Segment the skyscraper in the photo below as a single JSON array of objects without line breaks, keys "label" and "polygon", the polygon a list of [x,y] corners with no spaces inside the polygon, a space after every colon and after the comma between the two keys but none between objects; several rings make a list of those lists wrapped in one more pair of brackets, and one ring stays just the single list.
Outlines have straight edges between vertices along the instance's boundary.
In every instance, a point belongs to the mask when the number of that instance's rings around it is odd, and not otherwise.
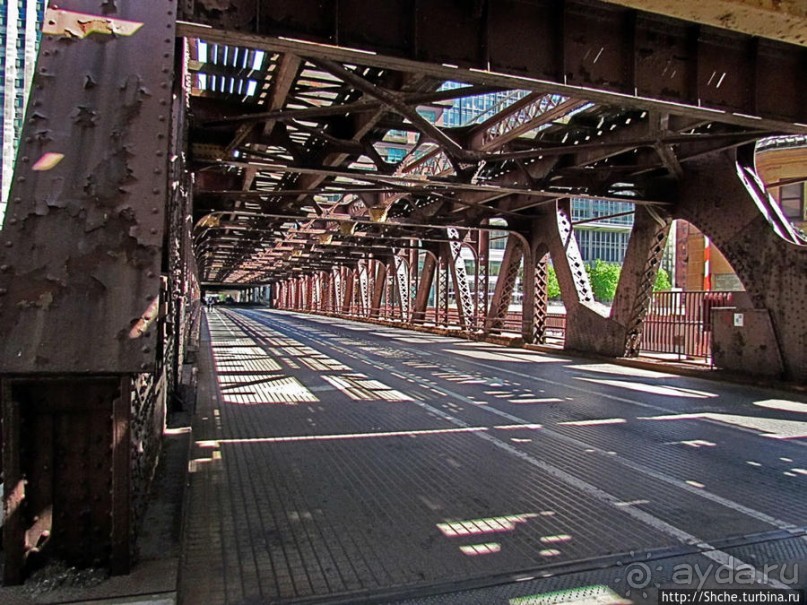
[{"label": "skyscraper", "polygon": [[0,144],[2,150],[2,163],[0,167],[0,224],[5,213],[12,179],[18,139],[21,129],[30,86],[33,78],[41,29],[39,25],[42,21],[45,7],[45,0],[6,0],[0,3],[0,78],[3,84],[0,93]]}]

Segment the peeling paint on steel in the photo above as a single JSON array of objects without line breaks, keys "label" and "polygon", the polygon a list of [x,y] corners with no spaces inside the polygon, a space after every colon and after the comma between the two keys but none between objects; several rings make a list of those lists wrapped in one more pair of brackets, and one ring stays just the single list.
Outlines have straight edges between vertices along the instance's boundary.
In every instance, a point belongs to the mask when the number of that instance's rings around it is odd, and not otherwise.
[{"label": "peeling paint on steel", "polygon": [[124,36],[130,36],[137,32],[142,26],[142,22],[131,21],[69,11],[49,8],[46,12],[43,27],[43,34],[66,36],[81,39],[93,34]]},{"label": "peeling paint on steel", "polygon": [[[137,373],[155,368],[157,331],[153,327],[159,305],[165,209],[168,191],[168,170],[175,36],[175,3],[168,1],[162,14],[144,3],[106,6],[104,18],[111,21],[111,35],[95,36],[97,44],[79,44],[64,35],[44,34],[18,155],[30,159],[18,163],[0,244],[0,334],[0,373]],[[60,7],[84,15],[99,8],[93,0],[65,0]],[[119,35],[117,23],[145,23],[136,36]]]}]

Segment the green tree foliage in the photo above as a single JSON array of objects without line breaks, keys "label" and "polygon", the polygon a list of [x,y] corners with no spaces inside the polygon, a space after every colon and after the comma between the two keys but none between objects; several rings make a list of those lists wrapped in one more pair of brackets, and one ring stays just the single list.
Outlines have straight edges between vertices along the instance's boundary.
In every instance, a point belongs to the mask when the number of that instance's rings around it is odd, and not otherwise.
[{"label": "green tree foliage", "polygon": [[663,267],[660,267],[658,271],[656,279],[654,285],[654,291],[669,291],[672,286],[669,274]]},{"label": "green tree foliage", "polygon": [[552,264],[548,264],[547,269],[547,296],[549,300],[559,300],[561,296],[560,287],[554,267]]},{"label": "green tree foliage", "polygon": [[621,270],[621,265],[614,263],[609,263],[598,259],[591,263],[587,267],[592,289],[595,299],[604,303],[609,303],[613,301]]},{"label": "green tree foliage", "polygon": [[[589,263],[587,267],[591,284],[595,299],[604,303],[609,303],[613,301],[620,276],[621,270],[621,265],[616,263],[610,263],[597,259],[593,263]],[[671,289],[671,284],[669,273],[663,268],[659,268],[654,285],[654,291],[666,291]]]}]

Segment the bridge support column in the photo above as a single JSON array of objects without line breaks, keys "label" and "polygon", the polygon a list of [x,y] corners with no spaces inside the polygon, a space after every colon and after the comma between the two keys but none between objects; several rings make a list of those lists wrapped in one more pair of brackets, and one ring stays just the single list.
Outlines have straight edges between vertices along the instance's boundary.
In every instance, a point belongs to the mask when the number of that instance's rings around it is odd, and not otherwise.
[{"label": "bridge support column", "polygon": [[[65,0],[49,10],[32,89],[29,116],[24,124],[0,254],[0,365],[6,522],[3,532],[6,584],[19,583],[32,568],[53,554],[76,566],[107,565],[114,574],[128,572],[139,512],[150,479],[152,456],[159,448],[166,393],[173,388],[178,350],[187,332],[181,322],[199,298],[192,279],[178,279],[189,243],[182,189],[188,185],[174,172],[183,166],[168,161],[182,146],[180,111],[172,96],[176,5],[169,0],[158,9],[145,3],[108,3],[103,7],[91,0]],[[134,386],[141,378],[150,385],[145,408]],[[86,36],[77,36],[84,21],[96,24]],[[166,222],[170,250],[162,251]],[[168,178],[174,179],[175,194],[169,193]]]},{"label": "bridge support column", "polygon": [[331,308],[332,292],[333,285],[332,280],[332,274],[329,272],[321,271],[317,274],[320,281],[321,300],[320,301],[320,312],[324,314],[329,313]]},{"label": "bridge support column", "polygon": [[344,296],[341,302],[342,306],[341,311],[344,316],[348,315],[352,312],[352,308],[354,297],[355,286],[357,277],[356,274],[359,269],[353,269],[346,267],[344,271]]},{"label": "bridge support column", "polygon": [[487,230],[478,230],[477,253],[477,277],[476,281],[477,293],[477,298],[479,299],[481,292],[481,300],[478,300],[476,307],[477,321],[481,328],[484,328],[484,319],[487,315],[489,306],[489,258],[490,236]]},{"label": "bridge support column", "polygon": [[469,331],[473,328],[474,307],[468,282],[465,261],[462,257],[462,241],[458,230],[454,228],[449,228],[446,233],[451,241],[445,245],[445,254],[451,259],[449,264],[460,324],[463,329]]},{"label": "bridge support column", "polygon": [[623,355],[628,356],[635,356],[639,353],[644,320],[647,313],[658,271],[661,265],[671,224],[670,217],[651,207],[637,207],[634,216],[634,222],[619,281],[612,306],[611,317],[625,331]]},{"label": "bridge support column", "polygon": [[613,357],[621,357],[628,351],[634,351],[641,332],[641,327],[664,250],[670,221],[651,209],[638,208],[613,306],[610,312],[594,300],[587,273],[572,230],[570,202],[565,201],[557,204],[555,208],[547,208],[534,225],[537,233],[544,233],[546,247],[551,254],[567,315],[565,348],[596,353]]},{"label": "bridge support column", "polygon": [[375,259],[368,264],[368,271],[372,271],[373,281],[372,298],[370,304],[369,317],[374,318],[379,318],[381,314],[381,307],[386,289],[387,281],[387,268],[385,263],[379,259]]},{"label": "bridge support column", "polygon": [[[4,529],[5,570],[4,583],[13,585],[23,580],[26,566],[30,569],[43,564],[47,557],[55,557],[80,566],[109,565],[113,573],[127,573],[130,565],[130,400],[130,379],[99,378],[72,380],[55,379],[46,383],[24,379],[3,380],[3,454],[6,491],[6,523]],[[95,506],[87,506],[90,499],[95,499]]]},{"label": "bridge support column", "polygon": [[411,322],[410,277],[410,270],[408,260],[399,254],[396,254],[393,259],[394,266],[395,292],[397,299],[400,320],[404,323]]},{"label": "bridge support column", "polygon": [[[544,234],[546,246],[552,258],[567,315],[565,343],[565,348],[592,351],[598,350],[604,335],[598,332],[599,324],[606,319],[595,310],[595,303],[588,277],[573,231],[571,221],[571,203],[566,200],[543,208],[540,218],[536,219],[535,231]],[[592,324],[598,324],[594,329]]]},{"label": "bridge support column", "polygon": [[494,293],[486,319],[485,326],[485,332],[500,331],[504,326],[504,321],[509,309],[523,256],[523,243],[517,235],[511,233],[508,237]]},{"label": "bridge support column", "polygon": [[[414,324],[423,324],[426,319],[426,313],[428,305],[429,297],[435,277],[437,266],[437,256],[430,250],[426,250],[423,267],[418,281],[412,320]],[[417,262],[414,266],[417,267]]]},{"label": "bridge support column", "polygon": [[[534,271],[533,288],[533,306],[530,342],[535,343],[544,344],[547,339],[548,301],[548,272],[549,254],[542,250],[540,252],[536,250],[535,257],[537,260]],[[525,288],[529,287],[526,282]]]},{"label": "bridge support column", "polygon": [[687,220],[707,235],[727,259],[746,289],[753,317],[758,319],[742,326],[725,325],[725,339],[715,341],[713,354],[719,367],[751,373],[778,376],[801,383],[807,383],[807,246],[800,244],[776,206],[765,193],[755,174],[751,148],[708,156],[686,163],[684,176],[679,191],[679,200],[673,212],[675,217]]}]

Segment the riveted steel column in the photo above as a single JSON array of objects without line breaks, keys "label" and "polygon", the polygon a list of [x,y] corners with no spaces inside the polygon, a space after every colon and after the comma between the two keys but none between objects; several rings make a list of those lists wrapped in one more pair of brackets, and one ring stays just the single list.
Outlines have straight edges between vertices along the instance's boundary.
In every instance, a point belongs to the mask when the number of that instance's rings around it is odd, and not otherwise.
[{"label": "riveted steel column", "polygon": [[504,324],[504,320],[507,314],[516,283],[523,254],[523,244],[517,236],[511,233],[508,237],[495,290],[485,324],[486,332],[501,330]]},{"label": "riveted steel column", "polygon": [[550,252],[558,280],[566,312],[566,333],[564,347],[573,350],[588,351],[615,357],[622,356],[624,352],[625,336],[625,328],[609,318],[607,308],[595,301],[589,280],[588,274],[581,256],[572,227],[570,202],[566,200],[555,205],[543,207],[533,226],[534,232],[543,234],[544,243]]},{"label": "riveted steel column", "polygon": [[49,10],[19,152],[16,173],[2,239],[0,283],[0,373],[91,373],[151,371],[155,366],[156,331],[152,329],[158,303],[166,200],[173,72],[175,12],[174,2],[109,4],[102,15],[97,1],[68,0],[59,3],[60,10]]},{"label": "riveted steel column", "polygon": [[[22,557],[55,555],[74,565],[108,565],[115,574],[127,571],[133,534],[131,501],[133,452],[130,439],[118,437],[129,430],[128,398],[121,402],[121,383],[134,375],[159,373],[174,333],[157,320],[169,290],[161,288],[170,156],[175,35],[175,1],[164,0],[154,3],[103,3],[87,0],[65,0],[47,11],[39,57],[20,145],[6,222],[0,237],[0,372],[7,387],[3,391],[4,424],[10,432],[3,446],[12,521],[4,531],[7,584],[23,580]],[[35,447],[20,451],[21,413],[46,433],[52,424],[54,436],[47,445],[30,438]],[[25,496],[38,507],[53,497],[52,529],[45,537],[43,516],[29,520],[14,501]],[[28,483],[24,488],[15,481],[14,472],[25,472]],[[64,485],[81,485],[82,491],[70,491]],[[20,398],[32,404],[20,409]],[[51,457],[57,466],[44,464]]]},{"label": "riveted steel column", "polygon": [[[369,317],[378,318],[380,315],[382,301],[385,292],[387,280],[387,267],[383,261],[376,259],[368,265],[368,271],[372,271],[374,281],[372,295],[369,312]],[[375,269],[372,268],[375,264]]]},{"label": "riveted steel column", "polygon": [[131,525],[130,502],[131,498],[130,479],[131,467],[130,463],[131,437],[130,423],[131,419],[131,379],[127,376],[120,379],[119,396],[114,399],[112,414],[112,441],[113,445],[112,458],[112,514],[110,570],[113,574],[129,573],[131,550],[129,540]]},{"label": "riveted steel column", "polygon": [[[421,324],[425,322],[426,318],[426,313],[430,292],[435,278],[435,274],[437,266],[437,259],[433,252],[429,250],[425,250],[424,263],[417,286],[412,322],[416,324]],[[414,266],[417,267],[417,262]]]},{"label": "riveted steel column", "polygon": [[23,578],[25,527],[23,520],[24,480],[21,468],[20,423],[20,414],[19,403],[12,398],[10,379],[2,379],[0,383],[0,396],[2,400],[3,465],[4,481],[3,507],[4,511],[3,544],[5,553],[3,582],[7,585],[21,584]]},{"label": "riveted steel column", "polygon": [[411,321],[410,279],[409,264],[406,258],[396,254],[394,257],[395,282],[398,299],[400,315],[400,319],[404,323]]},{"label": "riveted steel column", "polygon": [[353,301],[356,278],[356,269],[345,267],[344,290],[344,297],[341,302],[342,304],[342,314],[347,315],[351,314]]},{"label": "riveted steel column", "polygon": [[453,282],[460,324],[466,330],[470,331],[472,325],[474,305],[471,294],[468,282],[465,264],[465,260],[462,256],[462,249],[463,245],[458,230],[450,227],[447,231],[448,238],[452,240],[447,246],[447,251],[450,255],[451,263],[451,275]]},{"label": "riveted steel column", "polygon": [[[798,244],[783,226],[773,202],[759,185],[754,169],[752,149],[741,149],[736,152],[706,156],[694,162],[688,162],[679,192],[680,197],[673,211],[674,217],[687,220],[707,235],[727,259],[745,287],[752,310],[767,311],[769,319],[744,326],[733,333],[734,343],[722,343],[721,354],[725,354],[726,368],[777,376],[782,370],[773,358],[779,357],[785,378],[802,383],[807,382],[807,307],[804,302],[807,297],[807,246]],[[777,349],[775,356],[771,354],[771,348]]]},{"label": "riveted steel column", "polygon": [[[546,342],[547,323],[548,315],[548,268],[549,254],[543,254],[538,258],[535,270],[534,287],[533,316],[531,342],[542,344]],[[529,286],[525,282],[525,288]]]},{"label": "riveted steel column", "polygon": [[370,287],[370,271],[369,260],[364,260],[359,262],[356,271],[356,278],[358,282],[358,292],[360,300],[360,309],[355,312],[360,314],[364,317],[370,317],[371,300]]},{"label": "riveted steel column", "polygon": [[[487,317],[489,306],[489,261],[490,235],[487,230],[481,230],[478,232],[477,277],[477,298],[482,292],[481,304],[477,309],[477,316],[483,319]],[[482,321],[477,321],[480,326]]]},{"label": "riveted steel column", "polygon": [[612,307],[611,318],[625,328],[625,343],[624,352],[626,356],[635,356],[639,353],[644,319],[647,313],[655,282],[662,261],[672,220],[650,207],[637,207],[634,217],[634,222]]}]

